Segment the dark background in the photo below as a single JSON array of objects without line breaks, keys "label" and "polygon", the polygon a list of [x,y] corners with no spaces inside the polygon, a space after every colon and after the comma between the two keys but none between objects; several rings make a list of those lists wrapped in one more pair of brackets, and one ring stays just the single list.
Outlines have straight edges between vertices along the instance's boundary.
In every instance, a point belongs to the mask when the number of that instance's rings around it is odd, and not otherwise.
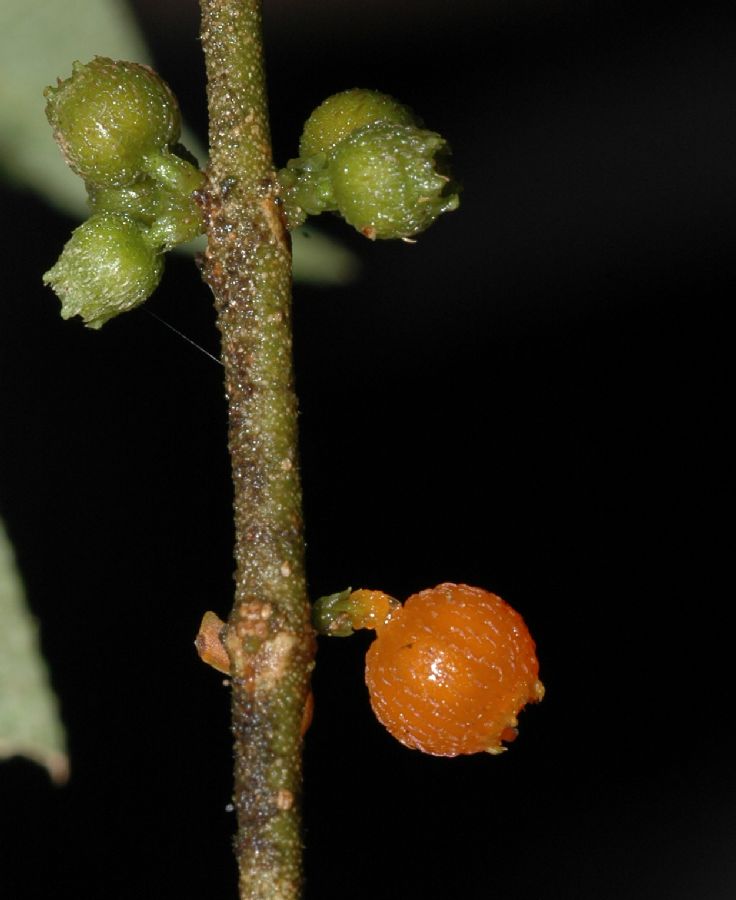
[{"label": "dark background", "polygon": [[[350,246],[363,262],[360,279],[346,288],[295,290],[295,338],[310,584],[314,597],[350,585],[380,588],[399,597],[449,579],[499,592],[522,612],[537,641],[547,699],[522,715],[520,740],[501,758],[434,759],[402,748],[372,717],[361,677],[367,636],[322,643],[315,679],[316,715],[306,746],[307,898],[499,898],[726,900],[736,895],[736,788],[730,625],[733,583],[720,581],[729,541],[726,475],[733,276],[735,25],[733,4],[676,6],[595,2],[298,4],[266,3],[269,74],[276,157],[294,156],[301,121],[329,93],[355,85],[382,88],[412,105],[451,141],[464,191],[460,211],[441,220],[413,246],[369,243],[334,220],[318,223]],[[73,225],[32,196],[5,190],[0,349],[0,506],[13,538],[68,727],[73,775],[66,789],[52,788],[43,771],[19,759],[0,767],[0,896],[9,900],[235,897],[227,695],[219,676],[199,663],[191,644],[204,610],[226,614],[232,586],[230,501],[220,367],[140,310],[94,333],[59,318],[57,301],[40,283]],[[205,108],[195,2],[135,2],[161,72],[179,94],[186,118],[205,137]],[[210,300],[189,259],[174,257],[150,308],[215,354],[218,344]]]}]

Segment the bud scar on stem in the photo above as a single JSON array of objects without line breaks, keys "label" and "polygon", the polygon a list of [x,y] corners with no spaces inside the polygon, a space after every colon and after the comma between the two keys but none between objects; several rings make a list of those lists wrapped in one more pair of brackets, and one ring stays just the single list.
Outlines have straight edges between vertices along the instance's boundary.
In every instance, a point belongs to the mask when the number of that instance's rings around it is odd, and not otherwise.
[{"label": "bud scar on stem", "polygon": [[[225,645],[225,632],[227,625],[217,614],[208,610],[203,617],[194,643],[198,654],[203,662],[220,672],[227,675],[231,675],[231,667],[230,658]],[[276,673],[278,668],[278,659],[283,659],[289,648],[289,639],[282,633],[273,639],[275,653],[271,655],[275,663],[271,670],[272,674]],[[302,720],[301,731],[302,736],[306,733],[312,721],[314,706],[314,695],[310,692],[307,697]],[[264,617],[264,610],[259,615]]]}]

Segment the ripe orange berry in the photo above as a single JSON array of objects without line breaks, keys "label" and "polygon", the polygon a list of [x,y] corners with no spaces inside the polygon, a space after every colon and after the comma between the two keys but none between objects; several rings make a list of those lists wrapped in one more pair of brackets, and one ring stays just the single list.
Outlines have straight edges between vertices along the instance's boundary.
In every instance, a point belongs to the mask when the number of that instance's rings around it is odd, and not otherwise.
[{"label": "ripe orange berry", "polygon": [[500,753],[505,749],[500,742],[515,739],[518,712],[529,702],[540,701],[545,691],[539,679],[535,645],[521,616],[501,598],[482,589],[446,583],[411,596],[401,609],[393,610],[387,621],[369,625],[377,629],[377,637],[366,656],[366,680],[374,713],[391,734],[408,747],[441,757],[480,752]]}]

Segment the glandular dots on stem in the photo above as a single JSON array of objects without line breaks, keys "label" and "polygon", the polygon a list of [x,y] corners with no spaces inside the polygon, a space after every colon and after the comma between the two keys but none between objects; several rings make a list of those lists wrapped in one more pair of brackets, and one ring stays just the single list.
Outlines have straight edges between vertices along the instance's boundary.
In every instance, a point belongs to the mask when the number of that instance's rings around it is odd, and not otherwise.
[{"label": "glandular dots on stem", "polygon": [[421,122],[410,109],[386,94],[354,88],[332,96],[318,106],[306,122],[300,142],[300,154],[278,173],[287,222],[291,228],[302,224],[308,215],[334,211],[369,239],[411,238],[429,227],[442,213],[456,209],[459,203],[458,190],[449,173],[450,148],[441,136],[422,127]]},{"label": "glandular dots on stem", "polygon": [[181,128],[179,108],[171,89],[153,70],[140,64],[97,57],[87,64],[74,63],[71,77],[46,90],[48,119],[67,163],[85,182],[92,216],[76,229],[55,266],[43,277],[62,300],[62,317],[81,315],[88,327],[97,328],[113,317],[142,303],[155,290],[163,270],[163,252],[204,232],[203,216],[195,195],[204,185],[205,177],[178,144]]}]

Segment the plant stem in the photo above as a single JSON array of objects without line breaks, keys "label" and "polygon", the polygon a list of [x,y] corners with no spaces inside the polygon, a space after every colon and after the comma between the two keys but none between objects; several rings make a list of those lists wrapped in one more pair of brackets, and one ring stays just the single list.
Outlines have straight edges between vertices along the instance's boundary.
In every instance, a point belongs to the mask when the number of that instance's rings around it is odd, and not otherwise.
[{"label": "plant stem", "polygon": [[236,844],[241,900],[293,900],[301,894],[301,849],[299,802],[301,783],[301,724],[315,649],[304,575],[301,497],[297,455],[296,398],[293,389],[291,315],[291,247],[276,200],[264,78],[260,0],[201,0],[203,45],[207,70],[210,123],[209,185],[204,198],[208,239],[203,269],[214,296],[222,342],[234,491],[236,576],[235,602],[222,638],[231,661],[234,750],[234,800],[238,821]]}]

